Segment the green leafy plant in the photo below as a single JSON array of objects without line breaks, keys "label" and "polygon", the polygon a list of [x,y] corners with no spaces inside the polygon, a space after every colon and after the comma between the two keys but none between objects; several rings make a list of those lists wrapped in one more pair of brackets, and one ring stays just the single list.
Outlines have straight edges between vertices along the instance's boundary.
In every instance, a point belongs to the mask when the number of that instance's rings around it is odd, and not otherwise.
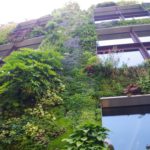
[{"label": "green leafy plant", "polygon": [[87,23],[89,24],[84,24],[80,27],[79,27],[73,32],[73,36],[79,36],[80,38],[80,44],[83,50],[92,51],[90,52],[95,52],[96,45],[95,40],[96,42],[96,36],[95,27],[93,23]]},{"label": "green leafy plant", "polygon": [[66,139],[62,140],[68,143],[67,150],[108,150],[108,144],[107,144],[103,141],[107,138],[107,134],[108,130],[105,128],[98,125],[92,124],[87,124],[80,128],[75,131],[68,139]]},{"label": "green leafy plant", "polygon": [[148,74],[139,78],[139,82],[138,82],[141,87],[143,92],[146,93],[150,93],[150,74]]},{"label": "green leafy plant", "polygon": [[47,33],[45,32],[43,27],[38,26],[34,28],[28,36],[31,38],[45,35]]},{"label": "green leafy plant", "polygon": [[11,149],[16,150],[23,149],[34,149],[39,150],[46,149],[50,140],[50,139],[54,139],[59,136],[65,132],[64,128],[60,127],[56,124],[56,118],[54,114],[50,111],[49,110],[45,110],[43,106],[40,103],[33,108],[31,108],[25,109],[25,114],[18,117],[17,116],[9,119],[3,120],[3,123],[0,124],[1,131],[0,132],[0,149]]},{"label": "green leafy plant", "polygon": [[54,50],[48,51],[43,51],[45,52],[39,51],[40,50],[35,51],[31,49],[25,49],[14,53],[5,59],[5,64],[0,69],[0,91],[1,107],[5,110],[13,110],[12,108],[15,108],[13,113],[19,109],[18,111],[22,113],[22,108],[34,106],[37,102],[39,102],[44,95],[46,95],[48,90],[55,92],[53,93],[58,93],[62,90],[63,86],[63,85],[60,79],[61,66],[61,62],[62,56],[57,52],[52,51]]}]

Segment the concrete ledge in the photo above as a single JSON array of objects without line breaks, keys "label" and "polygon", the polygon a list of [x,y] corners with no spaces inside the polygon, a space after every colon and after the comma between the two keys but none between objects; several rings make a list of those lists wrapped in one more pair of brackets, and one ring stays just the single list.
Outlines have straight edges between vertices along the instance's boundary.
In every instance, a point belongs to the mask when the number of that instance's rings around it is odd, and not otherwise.
[{"label": "concrete ledge", "polygon": [[29,39],[24,40],[20,42],[12,43],[1,45],[0,46],[0,57],[4,57],[8,55],[14,50],[15,50],[26,47],[30,48],[37,49],[38,47],[41,43],[44,38],[44,36],[39,36],[41,37],[37,37]]},{"label": "concrete ledge", "polygon": [[31,38],[33,39],[28,39],[24,40],[21,42],[16,43],[15,45],[17,48],[26,47],[27,46],[40,44],[44,38],[44,36],[39,36],[41,37]]},{"label": "concrete ledge", "polygon": [[126,96],[110,97],[105,97],[101,98],[102,115],[103,114],[105,116],[117,115],[121,115],[138,114],[142,114],[149,113],[150,111],[150,94],[145,94],[147,95],[140,95]]},{"label": "concrete ledge", "polygon": [[9,44],[0,45],[0,51],[3,51],[12,49],[12,48],[14,44],[12,43],[7,43]]}]

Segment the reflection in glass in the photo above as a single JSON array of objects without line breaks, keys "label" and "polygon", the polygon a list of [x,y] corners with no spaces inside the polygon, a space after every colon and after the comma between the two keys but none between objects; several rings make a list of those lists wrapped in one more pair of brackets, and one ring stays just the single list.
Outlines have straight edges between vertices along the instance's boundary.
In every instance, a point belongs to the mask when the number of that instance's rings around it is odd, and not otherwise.
[{"label": "reflection in glass", "polygon": [[113,60],[118,60],[118,67],[120,67],[125,64],[128,66],[136,66],[141,64],[145,61],[144,60],[140,52],[138,51],[136,52],[123,52],[119,53],[107,54],[98,55],[99,58],[103,61],[107,60],[109,57],[113,58]]},{"label": "reflection in glass", "polygon": [[115,150],[144,150],[148,148],[149,150],[150,140],[150,128],[149,130],[150,124],[150,114],[145,114],[147,115],[133,115],[115,116],[103,117],[103,126],[104,126],[111,130],[109,137],[111,141],[111,142],[114,146]]}]

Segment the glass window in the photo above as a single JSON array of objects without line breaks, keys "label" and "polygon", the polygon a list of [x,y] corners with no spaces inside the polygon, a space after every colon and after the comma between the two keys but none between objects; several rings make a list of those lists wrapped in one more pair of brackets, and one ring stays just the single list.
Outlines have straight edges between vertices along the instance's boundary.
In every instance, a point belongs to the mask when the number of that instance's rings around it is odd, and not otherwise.
[{"label": "glass window", "polygon": [[139,37],[140,41],[143,42],[150,42],[150,36],[145,36],[147,37]]},{"label": "glass window", "polygon": [[150,114],[145,114],[147,115],[133,115],[115,116],[102,117],[103,125],[103,126],[109,128],[107,129],[111,130],[109,134],[109,139],[113,145],[115,149],[116,150],[146,150],[146,146],[150,145],[150,132],[149,128],[150,122]]},{"label": "glass window", "polygon": [[116,21],[120,21],[120,19],[108,19],[110,20],[105,20],[95,21],[95,24],[103,23]]},{"label": "glass window", "polygon": [[120,67],[124,64],[126,64],[128,66],[136,66],[144,62],[144,60],[140,52],[138,51],[134,52],[123,52],[119,53],[105,54],[98,55],[99,58],[103,61],[104,61],[110,57],[113,58],[113,59],[118,61],[118,67]]},{"label": "glass window", "polygon": [[134,43],[132,39],[133,38],[125,38],[121,39],[117,39],[109,40],[105,40],[97,41],[97,45],[100,46],[105,46],[112,45],[125,44],[130,43],[128,44],[133,43]]}]

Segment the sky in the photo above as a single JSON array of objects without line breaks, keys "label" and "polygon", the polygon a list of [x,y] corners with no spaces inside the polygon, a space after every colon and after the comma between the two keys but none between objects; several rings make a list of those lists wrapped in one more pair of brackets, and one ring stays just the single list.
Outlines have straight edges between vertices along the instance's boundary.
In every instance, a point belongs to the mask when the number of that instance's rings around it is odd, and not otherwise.
[{"label": "sky", "polygon": [[[46,15],[50,14],[53,10],[58,8],[63,7],[64,4],[70,1],[71,0],[0,0],[0,24],[5,24],[11,22],[20,22],[32,19],[35,19],[40,17]],[[72,0],[75,2],[79,3],[79,4],[82,9],[86,9],[90,7],[93,4],[95,4],[103,2],[109,1],[111,0]],[[150,0],[143,0],[145,2],[150,2]],[[118,0],[112,0],[115,2],[120,1]],[[137,0],[141,2],[142,0]]]}]

